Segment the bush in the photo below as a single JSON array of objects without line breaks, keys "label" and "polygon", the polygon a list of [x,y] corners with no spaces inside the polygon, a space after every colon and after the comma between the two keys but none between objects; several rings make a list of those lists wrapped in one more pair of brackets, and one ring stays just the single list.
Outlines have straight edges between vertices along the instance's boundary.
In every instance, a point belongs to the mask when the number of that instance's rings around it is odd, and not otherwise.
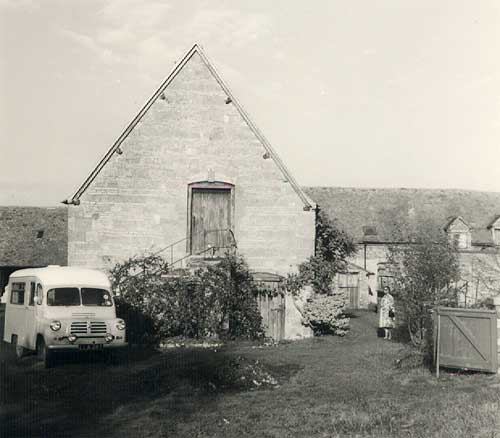
[{"label": "bush", "polygon": [[213,336],[237,338],[256,338],[263,335],[261,317],[255,297],[259,291],[257,285],[253,280],[244,259],[240,256],[227,254],[219,264],[199,270],[192,274],[172,275],[167,263],[161,257],[154,255],[132,258],[115,266],[110,272],[117,305],[118,314],[127,321],[129,341],[133,343],[156,343],[163,338],[177,336],[192,337],[196,338]]},{"label": "bush", "polygon": [[347,298],[343,294],[334,291],[333,283],[337,273],[345,271],[347,264],[347,258],[353,255],[356,249],[352,238],[343,231],[321,211],[317,214],[316,227],[316,242],[315,255],[310,257],[306,262],[299,264],[298,273],[289,274],[283,284],[283,289],[296,295],[307,285],[311,285],[315,294],[304,307],[303,318],[303,323],[311,326],[316,334],[330,334],[343,335],[347,332],[349,325],[349,319],[345,313]]},{"label": "bush", "polygon": [[318,296],[304,305],[304,322],[308,323],[313,329],[316,334],[332,334],[342,336],[346,334],[349,328],[349,318],[345,315],[346,303],[346,298],[344,294],[334,294],[336,295]]}]

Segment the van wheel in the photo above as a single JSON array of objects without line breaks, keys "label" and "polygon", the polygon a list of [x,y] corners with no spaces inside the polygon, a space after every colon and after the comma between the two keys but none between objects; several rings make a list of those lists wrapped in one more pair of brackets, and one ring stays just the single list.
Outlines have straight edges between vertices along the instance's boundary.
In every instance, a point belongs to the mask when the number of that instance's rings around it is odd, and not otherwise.
[{"label": "van wheel", "polygon": [[18,344],[18,339],[17,335],[12,335],[12,343],[15,348],[15,354],[17,359],[20,359],[25,356],[26,352],[26,349]]},{"label": "van wheel", "polygon": [[37,358],[44,363],[45,368],[50,368],[52,365],[53,360],[52,359],[52,353],[47,347],[44,341],[43,337],[39,337],[37,340],[36,348]]}]

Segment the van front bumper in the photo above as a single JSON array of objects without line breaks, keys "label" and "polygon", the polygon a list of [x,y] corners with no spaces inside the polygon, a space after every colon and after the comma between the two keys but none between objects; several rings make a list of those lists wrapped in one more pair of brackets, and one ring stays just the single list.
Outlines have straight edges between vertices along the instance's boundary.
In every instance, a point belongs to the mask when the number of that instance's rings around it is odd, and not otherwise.
[{"label": "van front bumper", "polygon": [[57,344],[47,345],[48,349],[53,352],[66,351],[99,351],[113,349],[124,349],[129,345],[125,342],[118,343],[93,342],[78,342],[80,343]]}]

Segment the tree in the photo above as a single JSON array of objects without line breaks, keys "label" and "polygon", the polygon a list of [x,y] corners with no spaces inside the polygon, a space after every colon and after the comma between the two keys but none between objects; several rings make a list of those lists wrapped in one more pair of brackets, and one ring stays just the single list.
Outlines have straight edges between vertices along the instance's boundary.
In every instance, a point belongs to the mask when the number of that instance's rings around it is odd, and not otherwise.
[{"label": "tree", "polygon": [[425,343],[426,327],[428,323],[428,311],[430,306],[451,304],[456,302],[455,289],[449,286],[460,279],[459,261],[456,249],[440,226],[428,219],[423,220],[404,236],[407,243],[389,246],[388,259],[394,280],[394,293],[401,306],[411,339],[415,346],[423,347]]}]

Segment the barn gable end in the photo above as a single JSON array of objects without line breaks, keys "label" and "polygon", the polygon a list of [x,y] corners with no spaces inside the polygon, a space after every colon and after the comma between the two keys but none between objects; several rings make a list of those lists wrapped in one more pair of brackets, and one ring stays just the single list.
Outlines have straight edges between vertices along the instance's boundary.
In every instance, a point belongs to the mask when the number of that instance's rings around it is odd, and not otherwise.
[{"label": "barn gable end", "polygon": [[283,273],[292,270],[314,252],[314,206],[227,87],[199,47],[195,44],[116,141],[84,183],[69,199],[69,264],[103,268],[132,255],[161,250],[177,240],[188,240],[168,250],[170,258],[177,259],[190,252],[189,237],[196,222],[191,216],[198,207],[195,190],[228,189],[226,200],[217,202],[231,210],[223,219],[234,234],[239,249],[247,258],[252,269]]}]

